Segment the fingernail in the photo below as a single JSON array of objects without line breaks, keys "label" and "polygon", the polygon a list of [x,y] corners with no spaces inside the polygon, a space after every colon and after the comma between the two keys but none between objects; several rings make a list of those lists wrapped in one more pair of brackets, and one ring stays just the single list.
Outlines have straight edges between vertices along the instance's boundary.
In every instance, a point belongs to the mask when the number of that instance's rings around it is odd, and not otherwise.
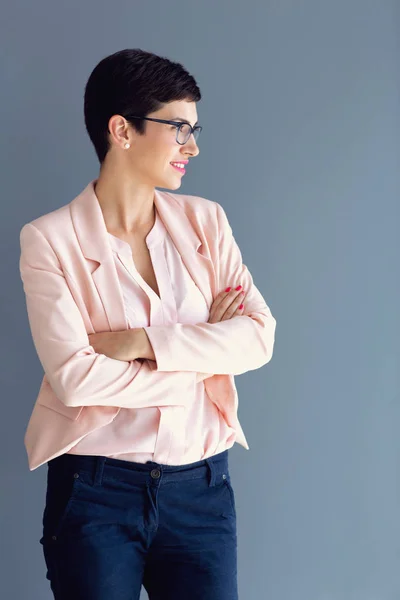
[{"label": "fingernail", "polygon": [[239,307],[239,309],[242,309],[244,305],[242,303]]},{"label": "fingernail", "polygon": [[231,289],[231,287],[228,287],[225,291],[225,292],[229,292]]},{"label": "fingernail", "polygon": [[236,291],[237,291],[241,289],[243,287],[240,285],[234,289],[236,289]]}]

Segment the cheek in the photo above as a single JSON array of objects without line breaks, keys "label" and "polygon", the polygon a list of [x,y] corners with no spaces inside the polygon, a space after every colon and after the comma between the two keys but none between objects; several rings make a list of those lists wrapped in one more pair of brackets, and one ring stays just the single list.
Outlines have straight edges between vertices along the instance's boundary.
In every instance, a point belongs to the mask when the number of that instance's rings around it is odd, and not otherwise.
[{"label": "cheek", "polygon": [[168,173],[172,168],[170,164],[171,161],[176,160],[177,154],[177,144],[174,135],[170,136],[166,135],[161,137],[151,138],[138,148],[133,161],[139,168],[151,173],[163,171],[164,173]]},{"label": "cheek", "polygon": [[167,159],[163,159],[162,155],[159,148],[155,144],[151,147],[141,148],[133,159],[134,164],[141,172],[151,173],[158,170],[163,167]]}]

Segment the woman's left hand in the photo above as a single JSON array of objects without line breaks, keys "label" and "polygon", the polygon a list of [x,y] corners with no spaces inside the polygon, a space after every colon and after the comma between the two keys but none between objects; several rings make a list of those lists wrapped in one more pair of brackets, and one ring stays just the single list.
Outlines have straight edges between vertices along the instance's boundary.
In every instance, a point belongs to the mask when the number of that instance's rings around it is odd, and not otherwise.
[{"label": "woman's left hand", "polygon": [[94,348],[95,352],[102,354],[114,359],[124,361],[130,361],[138,358],[137,349],[135,346],[135,341],[136,337],[134,329],[130,329],[116,332],[105,332],[88,334],[90,345]]}]

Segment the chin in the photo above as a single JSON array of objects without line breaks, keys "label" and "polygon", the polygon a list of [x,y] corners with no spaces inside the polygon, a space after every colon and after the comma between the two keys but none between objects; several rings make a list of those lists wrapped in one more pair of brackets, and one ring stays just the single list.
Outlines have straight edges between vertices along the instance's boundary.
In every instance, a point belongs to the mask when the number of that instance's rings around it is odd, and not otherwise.
[{"label": "chin", "polygon": [[179,189],[180,188],[182,184],[182,180],[179,180],[172,183],[170,182],[172,181],[166,181],[155,187],[162,187],[166,189],[173,190]]}]

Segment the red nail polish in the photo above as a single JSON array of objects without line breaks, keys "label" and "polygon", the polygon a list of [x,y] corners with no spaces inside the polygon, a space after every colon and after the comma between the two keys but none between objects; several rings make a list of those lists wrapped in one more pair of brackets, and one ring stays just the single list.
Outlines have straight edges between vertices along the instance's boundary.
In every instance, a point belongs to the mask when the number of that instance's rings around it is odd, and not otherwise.
[{"label": "red nail polish", "polygon": [[231,289],[231,287],[228,287],[225,291],[225,292],[229,292]]},{"label": "red nail polish", "polygon": [[242,287],[240,284],[239,286],[235,288],[236,291],[240,290]]}]

